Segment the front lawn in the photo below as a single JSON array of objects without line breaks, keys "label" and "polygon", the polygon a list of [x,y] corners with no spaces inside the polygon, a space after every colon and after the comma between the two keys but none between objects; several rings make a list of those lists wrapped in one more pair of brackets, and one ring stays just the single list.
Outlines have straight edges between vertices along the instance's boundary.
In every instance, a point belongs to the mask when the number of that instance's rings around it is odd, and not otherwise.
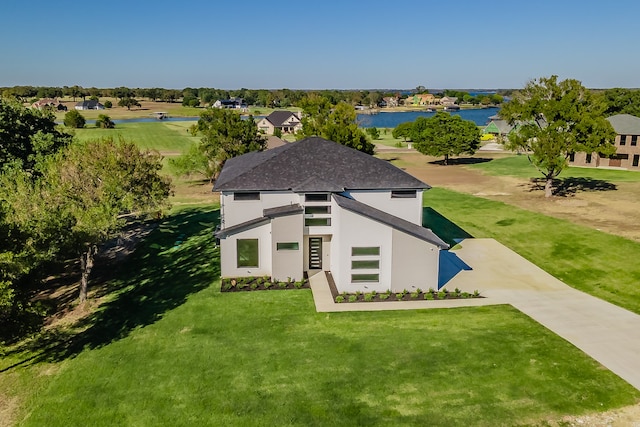
[{"label": "front lawn", "polygon": [[[311,290],[220,293],[218,254],[211,232],[218,213],[203,208],[191,209],[176,212],[161,224],[112,278],[113,296],[90,320],[86,330],[73,337],[60,336],[59,346],[51,345],[24,364],[9,369],[1,375],[33,375],[32,386],[9,390],[0,378],[0,394],[21,400],[21,426],[201,425],[219,426],[400,425],[452,426],[542,425],[563,415],[599,411],[636,403],[640,393],[565,341],[509,306],[388,312],[315,313]],[[451,196],[453,207],[475,204],[453,192],[428,191],[434,206]],[[14,354],[0,369],[16,363],[19,355]],[[467,222],[461,225],[473,233],[481,230]]]}]

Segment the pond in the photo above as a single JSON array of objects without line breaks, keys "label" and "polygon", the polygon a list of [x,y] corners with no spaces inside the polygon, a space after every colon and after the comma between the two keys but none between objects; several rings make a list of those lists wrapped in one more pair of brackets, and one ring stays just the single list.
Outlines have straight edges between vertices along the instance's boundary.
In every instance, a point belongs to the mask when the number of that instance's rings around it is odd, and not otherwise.
[{"label": "pond", "polygon": [[[357,122],[360,127],[394,128],[399,124],[405,122],[411,122],[420,117],[432,117],[436,112],[418,111],[409,111],[405,112],[381,112],[377,114],[370,115],[366,114],[357,114]],[[463,119],[473,121],[479,126],[485,126],[489,121],[489,117],[495,115],[500,109],[496,107],[460,110],[455,112],[451,112],[452,115],[460,115]]]}]

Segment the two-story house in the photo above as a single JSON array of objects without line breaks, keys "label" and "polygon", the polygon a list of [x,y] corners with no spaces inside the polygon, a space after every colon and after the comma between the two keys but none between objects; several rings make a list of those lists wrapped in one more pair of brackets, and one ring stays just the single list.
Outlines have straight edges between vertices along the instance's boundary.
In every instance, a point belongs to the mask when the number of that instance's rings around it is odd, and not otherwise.
[{"label": "two-story house", "polygon": [[383,160],[319,137],[312,137],[263,152],[253,152],[228,160],[214,186],[214,190],[221,193],[221,227],[216,235],[220,240],[222,277],[269,276],[276,280],[299,279],[321,271],[330,271],[339,291],[400,291],[404,289],[438,287],[439,250],[449,246],[430,230],[422,226],[422,196],[428,185]]},{"label": "two-story house", "polygon": [[301,129],[302,129],[301,119],[298,112],[296,113],[284,110],[277,110],[265,117],[258,120],[257,125],[258,129],[269,135],[274,135],[275,129],[279,129],[283,133],[294,133]]},{"label": "two-story house", "polygon": [[570,156],[569,160],[570,164],[580,166],[603,167],[618,167],[633,170],[640,170],[640,117],[627,114],[619,114],[607,118],[616,132],[616,137],[614,142],[616,149],[616,154],[610,157],[601,157],[596,153],[575,153]]}]

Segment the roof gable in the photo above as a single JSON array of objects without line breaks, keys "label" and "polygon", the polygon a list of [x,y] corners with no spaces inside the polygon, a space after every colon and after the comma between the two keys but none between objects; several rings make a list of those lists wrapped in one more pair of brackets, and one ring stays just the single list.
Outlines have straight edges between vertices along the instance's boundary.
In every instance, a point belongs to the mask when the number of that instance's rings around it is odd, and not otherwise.
[{"label": "roof gable", "polygon": [[312,137],[266,151],[249,153],[227,161],[214,187],[214,191],[321,191],[332,192],[357,189],[363,190],[372,189],[429,189],[428,185],[405,172],[388,162],[337,143],[318,137]]},{"label": "roof gable", "polygon": [[[289,121],[290,123],[294,122],[298,123],[299,121],[295,114],[289,111],[283,110],[279,110],[271,113],[266,118],[270,123],[277,127],[282,126]],[[290,120],[293,116],[293,120]]]}]

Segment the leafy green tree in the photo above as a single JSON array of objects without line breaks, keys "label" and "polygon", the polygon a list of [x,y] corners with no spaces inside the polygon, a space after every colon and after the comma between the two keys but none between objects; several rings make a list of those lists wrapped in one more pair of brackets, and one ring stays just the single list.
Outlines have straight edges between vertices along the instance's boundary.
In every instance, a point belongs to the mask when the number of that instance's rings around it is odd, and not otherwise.
[{"label": "leafy green tree", "polygon": [[167,201],[171,191],[170,179],[160,173],[162,166],[162,157],[156,152],[141,152],[134,143],[110,138],[72,144],[65,152],[48,162],[42,181],[40,199],[46,201],[47,209],[61,219],[64,225],[56,232],[66,248],[79,256],[82,271],[79,298],[81,302],[86,300],[89,276],[100,244],[117,235],[126,222],[125,218],[156,214],[169,205]]},{"label": "leafy green tree", "polygon": [[202,135],[201,142],[184,155],[169,161],[179,174],[187,174],[195,172],[203,173],[211,181],[217,178],[225,163],[229,159],[253,151],[262,151],[266,145],[266,139],[258,131],[257,126],[252,116],[245,119],[235,112],[225,109],[209,109],[202,113],[196,125],[191,128],[192,135]]},{"label": "leafy green tree", "polygon": [[106,100],[103,105],[104,105],[105,108],[108,109],[112,108],[113,105],[111,101],[110,100]]},{"label": "leafy green tree", "polygon": [[126,107],[129,111],[132,107],[139,107],[142,105],[135,98],[125,97],[127,98],[123,98],[118,102],[118,106],[122,107]]},{"label": "leafy green tree", "polygon": [[299,140],[311,136],[320,136],[324,138],[347,146],[369,154],[373,154],[375,146],[367,138],[364,132],[358,128],[356,121],[357,115],[354,107],[344,102],[339,102],[333,109],[329,100],[322,96],[312,94],[306,99],[302,101],[303,115],[301,121],[303,126],[296,136]]},{"label": "leafy green tree", "polygon": [[111,129],[115,127],[115,123],[111,120],[109,116],[104,114],[100,114],[97,118],[95,123],[96,127],[106,129]]},{"label": "leafy green tree", "polygon": [[471,155],[475,153],[480,144],[480,132],[474,122],[462,119],[459,115],[454,115],[444,112],[437,112],[433,117],[420,117],[415,120],[413,124],[410,136],[414,143],[416,150],[424,154],[435,156],[444,156],[444,165],[447,165],[450,156],[466,153]]},{"label": "leafy green tree", "polygon": [[405,141],[405,143],[410,136],[410,133],[412,128],[413,122],[405,122],[398,125],[393,129],[392,134],[393,138],[398,139],[402,138]]},{"label": "leafy green tree", "polygon": [[640,90],[634,89],[613,88],[605,91],[603,95],[606,106],[605,115],[609,116],[617,114],[629,114],[637,116],[640,116]]},{"label": "leafy green tree", "polygon": [[545,197],[552,197],[553,181],[567,166],[569,156],[576,152],[597,153],[603,156],[615,154],[614,140],[616,135],[611,125],[605,118],[606,104],[592,95],[579,81],[572,79],[559,81],[556,75],[549,77],[544,77],[531,81],[508,102],[502,108],[499,115],[513,125],[518,125],[517,131],[510,134],[506,148],[514,150],[522,150],[528,153],[531,162],[545,178]]},{"label": "leafy green tree", "polygon": [[10,163],[18,162],[21,168],[32,170],[39,158],[55,152],[68,144],[71,140],[71,135],[59,131],[54,121],[54,116],[49,112],[26,108],[16,101],[0,97],[0,170]]},{"label": "leafy green tree", "polygon": [[64,118],[64,122],[65,126],[72,128],[84,128],[86,121],[84,117],[81,113],[76,110],[70,110],[65,114]]},{"label": "leafy green tree", "polygon": [[380,132],[377,127],[372,127],[366,129],[367,134],[374,140],[376,140],[380,139]]}]

